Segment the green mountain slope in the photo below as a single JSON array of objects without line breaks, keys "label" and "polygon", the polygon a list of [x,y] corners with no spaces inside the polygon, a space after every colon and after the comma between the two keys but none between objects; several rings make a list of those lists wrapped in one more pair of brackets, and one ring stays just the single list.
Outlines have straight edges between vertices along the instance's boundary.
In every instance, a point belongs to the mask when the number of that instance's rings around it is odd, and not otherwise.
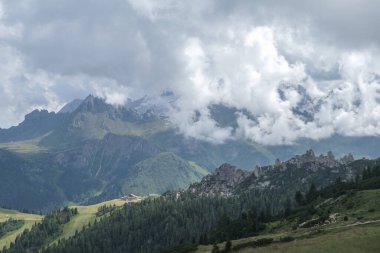
[{"label": "green mountain slope", "polygon": [[35,160],[31,160],[20,156],[8,151],[0,149],[0,203],[2,206],[6,206],[18,209],[41,210],[47,208],[51,209],[61,205],[65,198],[55,184],[55,176],[58,170],[58,169]]},{"label": "green mountain slope", "polygon": [[35,110],[30,113],[26,115],[24,121],[17,126],[12,127],[8,129],[0,129],[0,143],[5,143],[9,142],[22,141],[33,139],[42,136],[59,127],[68,123],[70,116],[69,114],[57,114],[53,112],[49,112],[46,110]]},{"label": "green mountain slope", "polygon": [[[56,244],[60,240],[69,238],[89,224],[109,214],[109,210],[100,215],[99,211],[102,207],[113,208],[117,208],[129,203],[137,202],[140,200],[131,200],[127,201],[119,199],[115,199],[96,204],[96,205],[83,206],[75,205],[70,206],[69,209],[74,209],[78,212],[69,221],[59,225],[58,232],[53,238],[46,240],[43,244],[47,246]],[[9,245],[15,242],[16,238],[26,231],[31,230],[33,225],[41,223],[44,217],[40,215],[35,214],[23,213],[18,211],[0,208],[0,225],[10,219],[23,221],[23,225],[19,228],[13,231],[11,231],[0,237],[0,249],[11,246]]]},{"label": "green mountain slope", "polygon": [[[266,230],[261,233],[257,236],[231,241],[234,252],[244,253],[263,252],[273,253],[282,252],[291,253],[306,252],[377,252],[380,248],[380,242],[378,239],[380,235],[380,190],[377,189],[353,192],[339,196],[335,198],[321,199],[314,203],[317,211],[321,213],[328,210],[333,218],[321,225],[316,225],[309,228],[300,228],[294,229],[298,219],[302,216],[300,212],[295,212],[289,219],[276,221],[268,224]],[[213,248],[212,244],[207,246],[200,246],[195,253],[211,253]],[[274,240],[267,246],[257,246],[257,242],[264,238],[269,238]],[[218,244],[220,249],[224,249],[225,243]],[[316,214],[314,218],[319,217]]]},{"label": "green mountain slope", "polygon": [[192,183],[199,181],[204,176],[209,173],[207,171],[195,164],[182,159],[173,153],[170,153],[161,153],[156,156],[143,161],[136,164],[134,171],[122,184],[122,190],[126,193],[134,193],[140,195],[145,195],[153,193],[162,193],[170,189],[182,189],[187,187]]},{"label": "green mountain slope", "polygon": [[39,215],[19,212],[19,211],[12,210],[0,208],[0,224],[9,220],[10,219],[17,220],[21,220],[23,221],[23,225],[19,228],[13,231],[11,231],[0,237],[0,250],[4,247],[9,247],[10,243],[15,241],[16,237],[23,233],[26,229],[30,229],[34,223],[41,221],[43,217]]},{"label": "green mountain slope", "polygon": [[92,223],[96,220],[101,218],[102,216],[98,214],[99,209],[103,206],[114,207],[118,207],[122,206],[128,202],[120,199],[113,199],[115,200],[110,200],[93,205],[83,206],[77,205],[73,205],[69,207],[69,208],[78,210],[78,214],[75,216],[67,223],[62,226],[62,233],[58,236],[51,242],[48,244],[52,245],[63,239],[67,239],[75,235],[75,233],[82,230],[86,226],[90,223]]}]

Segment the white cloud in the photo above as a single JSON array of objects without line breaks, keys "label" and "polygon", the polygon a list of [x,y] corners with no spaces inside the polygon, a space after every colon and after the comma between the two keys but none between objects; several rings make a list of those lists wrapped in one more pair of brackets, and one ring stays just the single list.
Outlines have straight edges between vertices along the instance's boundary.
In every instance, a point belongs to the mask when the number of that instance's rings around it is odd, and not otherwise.
[{"label": "white cloud", "polygon": [[[20,122],[25,113],[34,108],[47,108],[53,111],[72,99],[84,97],[90,93],[104,97],[111,104],[122,105],[128,97],[136,98],[145,94],[155,96],[165,90],[171,90],[179,97],[171,111],[170,118],[184,135],[218,143],[235,138],[245,138],[265,144],[292,143],[303,137],[317,139],[327,137],[335,133],[346,135],[379,135],[380,105],[380,66],[377,60],[379,56],[380,34],[374,27],[378,20],[379,3],[371,0],[346,2],[340,1],[273,1],[220,1],[208,0],[190,1],[116,0],[108,1],[42,0],[0,1],[0,87],[3,91],[0,95],[0,105],[3,109],[0,121],[2,128]],[[209,106],[219,104],[236,109],[237,128],[221,126],[214,119]],[[346,10],[344,15],[336,15],[340,9]]]}]

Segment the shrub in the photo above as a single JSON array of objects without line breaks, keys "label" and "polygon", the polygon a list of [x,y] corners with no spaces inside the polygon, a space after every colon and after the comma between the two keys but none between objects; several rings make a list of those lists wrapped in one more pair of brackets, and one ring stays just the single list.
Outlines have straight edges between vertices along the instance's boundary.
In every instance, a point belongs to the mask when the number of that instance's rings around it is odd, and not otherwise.
[{"label": "shrub", "polygon": [[271,244],[273,242],[273,238],[261,238],[263,239],[258,239],[256,242],[258,247],[263,246],[265,246]]},{"label": "shrub", "polygon": [[290,242],[294,240],[295,240],[295,238],[291,236],[285,236],[287,237],[280,238],[280,242]]}]

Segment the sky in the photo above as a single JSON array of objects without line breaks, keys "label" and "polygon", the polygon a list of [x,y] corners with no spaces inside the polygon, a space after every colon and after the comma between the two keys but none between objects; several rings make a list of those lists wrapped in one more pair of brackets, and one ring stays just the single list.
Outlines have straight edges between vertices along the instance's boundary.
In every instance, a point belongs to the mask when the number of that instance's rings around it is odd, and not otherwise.
[{"label": "sky", "polygon": [[[71,100],[92,94],[104,98],[109,104],[122,105],[130,98],[135,99],[145,95],[156,97],[166,91],[172,91],[178,98],[170,108],[170,119],[180,132],[187,136],[218,143],[233,139],[247,139],[266,145],[291,144],[302,138],[322,139],[337,134],[348,136],[372,136],[380,134],[380,17],[380,1],[372,0],[263,0],[195,0],[189,1],[157,0],[0,0],[0,128],[6,128],[20,123],[29,111],[44,108],[54,112]],[[213,119],[210,109],[214,105],[221,105],[235,109],[236,127],[221,126]]]}]

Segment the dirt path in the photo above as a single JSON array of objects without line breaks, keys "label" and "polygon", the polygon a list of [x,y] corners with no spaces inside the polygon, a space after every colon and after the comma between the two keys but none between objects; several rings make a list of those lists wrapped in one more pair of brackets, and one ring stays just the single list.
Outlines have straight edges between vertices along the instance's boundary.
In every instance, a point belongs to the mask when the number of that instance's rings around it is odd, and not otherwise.
[{"label": "dirt path", "polygon": [[326,230],[331,230],[341,228],[348,227],[352,227],[362,225],[376,223],[380,222],[380,220],[369,220],[371,221],[359,222],[354,223],[341,226],[329,228],[324,229]]}]

